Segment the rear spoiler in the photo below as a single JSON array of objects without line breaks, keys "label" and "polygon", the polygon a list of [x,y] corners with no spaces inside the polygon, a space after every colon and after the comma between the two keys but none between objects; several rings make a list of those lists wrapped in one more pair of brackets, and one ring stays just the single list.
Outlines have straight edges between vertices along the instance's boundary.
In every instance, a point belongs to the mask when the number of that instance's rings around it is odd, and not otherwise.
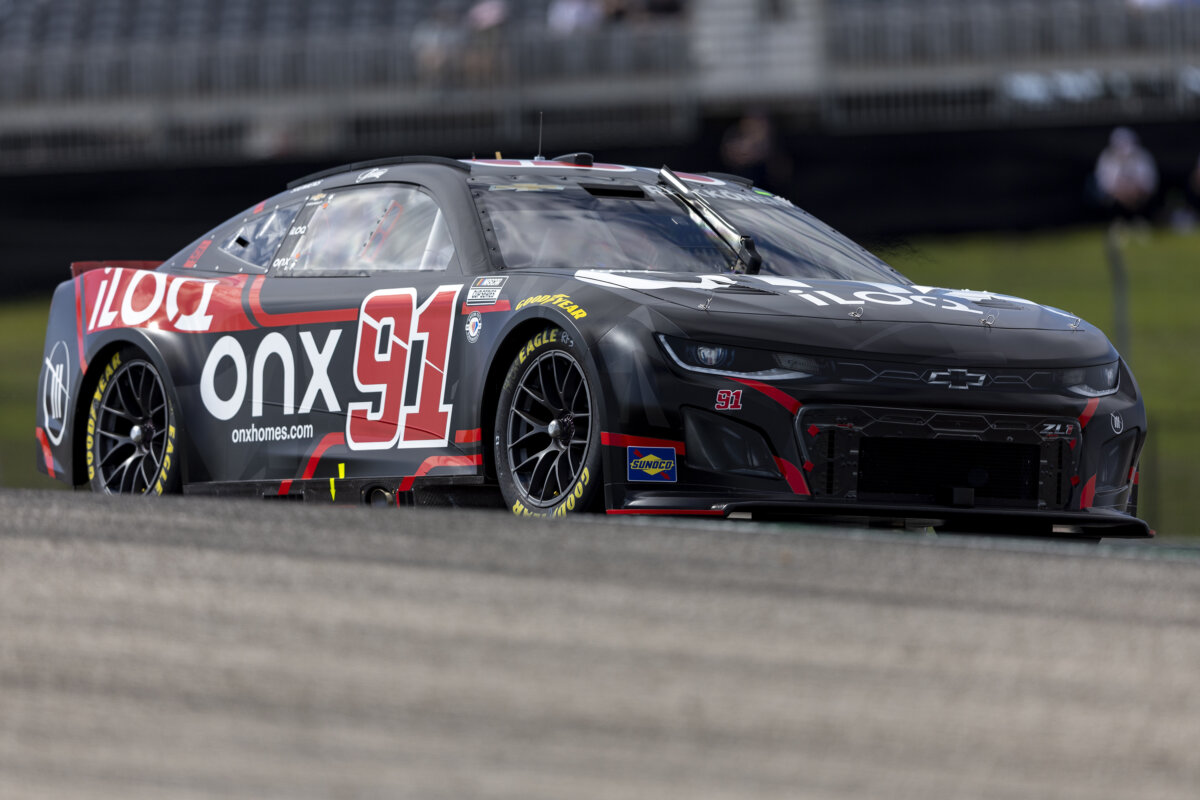
[{"label": "rear spoiler", "polygon": [[71,262],[70,267],[72,278],[76,278],[88,271],[104,268],[118,268],[142,270],[152,270],[161,265],[163,261],[107,260],[102,261],[89,261]]}]

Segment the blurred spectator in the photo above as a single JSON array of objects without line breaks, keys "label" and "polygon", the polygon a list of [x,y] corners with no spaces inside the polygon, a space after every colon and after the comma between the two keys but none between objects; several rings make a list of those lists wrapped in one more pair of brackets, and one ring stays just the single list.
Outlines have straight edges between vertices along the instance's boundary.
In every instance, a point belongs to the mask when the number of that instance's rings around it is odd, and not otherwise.
[{"label": "blurred spectator", "polygon": [[553,0],[547,10],[547,26],[552,33],[565,36],[581,31],[586,31],[597,27],[604,19],[605,9],[600,0]]},{"label": "blurred spectator", "polygon": [[1159,176],[1154,158],[1139,142],[1136,134],[1128,128],[1118,127],[1111,133],[1108,146],[1100,153],[1094,172],[1094,187],[1100,203],[1122,217],[1129,218],[1142,216],[1157,192]]},{"label": "blurred spectator", "polygon": [[776,193],[786,192],[790,179],[791,161],[778,146],[773,125],[767,114],[761,111],[750,111],[726,131],[721,146],[721,157],[725,166],[730,172],[753,180],[755,185]]},{"label": "blurred spectator", "polygon": [[673,16],[681,14],[684,10],[685,4],[684,0],[643,0],[642,5],[644,10],[648,15],[655,16]]},{"label": "blurred spectator", "polygon": [[467,24],[470,35],[464,61],[464,65],[469,81],[475,85],[496,83],[505,80],[505,66],[503,62],[504,28],[509,18],[510,10],[507,0],[478,0],[467,13]]},{"label": "blurred spectator", "polygon": [[620,23],[626,21],[630,16],[632,12],[630,0],[603,0],[603,10],[605,23]]},{"label": "blurred spectator", "polygon": [[466,33],[454,5],[448,2],[441,2],[435,8],[432,14],[414,26],[411,36],[411,44],[415,55],[418,77],[425,85],[444,86],[453,73],[455,64],[465,45]]}]

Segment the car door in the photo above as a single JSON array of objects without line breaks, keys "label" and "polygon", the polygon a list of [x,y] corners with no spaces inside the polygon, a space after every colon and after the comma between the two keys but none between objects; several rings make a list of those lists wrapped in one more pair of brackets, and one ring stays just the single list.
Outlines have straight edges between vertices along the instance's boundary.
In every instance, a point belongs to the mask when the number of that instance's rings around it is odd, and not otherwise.
[{"label": "car door", "polygon": [[249,307],[257,323],[268,329],[250,368],[252,414],[274,407],[274,420],[266,420],[276,455],[266,478],[285,482],[332,477],[354,478],[414,475],[428,456],[454,442],[450,427],[452,407],[446,389],[456,305],[464,282],[443,211],[432,194],[414,183],[376,183],[329,188],[310,196],[289,227],[266,276],[249,288]]}]

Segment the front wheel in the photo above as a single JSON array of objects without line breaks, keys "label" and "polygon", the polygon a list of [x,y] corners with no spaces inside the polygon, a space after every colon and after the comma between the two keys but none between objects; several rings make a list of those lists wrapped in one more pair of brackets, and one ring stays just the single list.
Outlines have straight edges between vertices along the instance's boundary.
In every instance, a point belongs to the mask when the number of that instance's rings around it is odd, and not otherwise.
[{"label": "front wheel", "polygon": [[594,508],[600,496],[601,478],[599,429],[594,393],[571,338],[560,328],[546,328],[523,345],[508,372],[499,398],[495,423],[495,461],[499,483],[505,502],[515,514],[530,516],[559,516]]},{"label": "front wheel", "polygon": [[113,355],[101,374],[92,398],[87,425],[87,468],[92,491],[109,494],[158,495],[177,491],[180,483],[180,459],[176,449],[177,427],[174,408],[162,377],[152,362],[136,348],[126,348]]}]

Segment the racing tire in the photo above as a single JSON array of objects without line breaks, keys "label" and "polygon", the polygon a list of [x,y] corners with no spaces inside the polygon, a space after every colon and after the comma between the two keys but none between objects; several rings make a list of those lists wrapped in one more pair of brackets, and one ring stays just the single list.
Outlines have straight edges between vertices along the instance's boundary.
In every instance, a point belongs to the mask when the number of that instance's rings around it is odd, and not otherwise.
[{"label": "racing tire", "polygon": [[559,517],[595,509],[602,496],[600,429],[594,384],[574,342],[564,330],[550,326],[524,342],[505,377],[496,408],[494,451],[498,481],[506,506],[519,516]]},{"label": "racing tire", "polygon": [[103,368],[92,396],[86,426],[86,462],[89,481],[93,492],[108,494],[160,495],[179,491],[181,463],[177,447],[178,429],[175,409],[166,383],[157,368],[139,349],[129,347],[116,352]]}]

